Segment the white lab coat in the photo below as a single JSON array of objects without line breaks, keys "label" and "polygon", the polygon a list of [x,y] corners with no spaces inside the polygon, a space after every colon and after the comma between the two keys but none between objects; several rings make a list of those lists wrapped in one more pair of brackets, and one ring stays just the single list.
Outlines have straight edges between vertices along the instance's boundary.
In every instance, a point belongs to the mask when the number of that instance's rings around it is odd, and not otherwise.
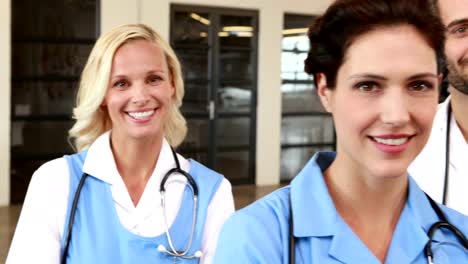
[{"label": "white lab coat", "polygon": [[[447,127],[447,114],[450,97],[439,105],[434,121],[430,137],[425,147],[409,168],[409,173],[416,181],[421,188],[437,202],[442,203],[445,175],[445,163]],[[468,216],[468,145],[463,136],[452,114],[451,118],[449,176],[447,198],[447,205],[452,208]]]}]

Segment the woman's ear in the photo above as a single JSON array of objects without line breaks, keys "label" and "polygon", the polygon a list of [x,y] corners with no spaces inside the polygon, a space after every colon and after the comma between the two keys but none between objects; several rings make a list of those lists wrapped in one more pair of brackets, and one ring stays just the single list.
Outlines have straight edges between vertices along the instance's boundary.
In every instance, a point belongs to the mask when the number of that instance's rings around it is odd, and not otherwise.
[{"label": "woman's ear", "polygon": [[328,113],[332,112],[332,90],[328,88],[325,74],[321,73],[319,73],[315,75],[318,95],[322,104],[324,108]]},{"label": "woman's ear", "polygon": [[444,74],[443,73],[439,73],[441,74],[438,74],[438,85],[440,86],[441,85],[444,78]]}]

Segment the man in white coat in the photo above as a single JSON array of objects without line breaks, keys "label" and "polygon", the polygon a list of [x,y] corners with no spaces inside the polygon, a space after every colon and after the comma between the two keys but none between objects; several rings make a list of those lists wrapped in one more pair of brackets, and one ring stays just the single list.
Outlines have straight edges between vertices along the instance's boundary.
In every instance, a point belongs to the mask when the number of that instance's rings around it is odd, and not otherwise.
[{"label": "man in white coat", "polygon": [[[450,96],[440,105],[435,117],[431,134],[427,144],[421,153],[409,168],[410,175],[415,179],[422,189],[438,202],[443,203],[460,212],[468,215],[468,0],[435,0],[436,8],[446,28],[446,38],[445,51],[448,67],[448,76]],[[448,149],[449,156],[445,156]]]}]

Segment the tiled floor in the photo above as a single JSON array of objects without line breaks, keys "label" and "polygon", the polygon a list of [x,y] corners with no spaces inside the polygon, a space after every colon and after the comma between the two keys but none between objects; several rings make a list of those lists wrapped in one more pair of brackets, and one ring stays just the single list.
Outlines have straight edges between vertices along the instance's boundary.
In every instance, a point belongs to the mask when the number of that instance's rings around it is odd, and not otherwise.
[{"label": "tiled floor", "polygon": [[[14,231],[21,208],[18,204],[13,206],[5,207],[0,207],[0,263],[4,263]],[[252,185],[245,185],[241,186],[237,186],[233,187],[233,191],[235,199],[236,209],[242,208],[261,197],[280,187],[279,185],[272,186],[260,187],[256,187]]]}]

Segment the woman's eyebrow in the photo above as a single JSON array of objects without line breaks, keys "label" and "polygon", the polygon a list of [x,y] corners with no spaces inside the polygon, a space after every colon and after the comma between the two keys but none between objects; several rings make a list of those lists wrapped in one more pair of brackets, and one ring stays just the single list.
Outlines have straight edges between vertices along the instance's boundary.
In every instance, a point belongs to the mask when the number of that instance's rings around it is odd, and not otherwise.
[{"label": "woman's eyebrow", "polygon": [[438,75],[433,73],[421,73],[413,75],[408,79],[411,80],[425,78],[433,78],[437,79],[438,77]]},{"label": "woman's eyebrow", "polygon": [[452,27],[460,24],[464,24],[468,23],[468,18],[464,18],[460,19],[456,19],[449,23],[446,28],[447,30]]},{"label": "woman's eyebrow", "polygon": [[357,79],[366,78],[380,80],[384,81],[389,79],[386,78],[386,77],[375,74],[365,73],[361,74],[358,74],[352,75],[347,79]]}]

